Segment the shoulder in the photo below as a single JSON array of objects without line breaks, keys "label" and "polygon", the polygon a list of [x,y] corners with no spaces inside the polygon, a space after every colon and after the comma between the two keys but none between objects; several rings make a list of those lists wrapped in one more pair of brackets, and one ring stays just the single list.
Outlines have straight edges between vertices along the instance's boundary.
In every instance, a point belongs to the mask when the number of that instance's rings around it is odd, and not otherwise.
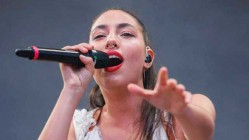
[{"label": "shoulder", "polygon": [[[190,112],[188,113],[185,112],[185,115],[189,117],[184,117],[184,119],[180,122],[178,121],[176,116],[173,116],[173,125],[176,135],[178,138],[179,139],[186,139],[186,135],[183,131],[182,124],[179,123],[185,123],[186,121],[190,121],[191,123],[195,123],[203,122],[203,120],[206,121],[208,120],[211,124],[212,121],[214,124],[216,115],[215,110],[215,108],[211,100],[206,96],[202,94],[192,94],[192,97],[190,102],[188,105],[188,106],[185,111]],[[185,125],[186,128],[191,130],[192,126],[190,125]],[[199,128],[200,128],[203,126],[201,125]],[[212,127],[214,126],[209,126]],[[187,114],[189,115],[186,115]],[[185,119],[186,118],[188,119]]]},{"label": "shoulder", "polygon": [[209,113],[213,119],[215,119],[216,113],[215,114],[215,109],[214,105],[210,99],[206,96],[202,94],[193,94],[192,97],[191,102],[192,104],[202,108],[203,109]]}]

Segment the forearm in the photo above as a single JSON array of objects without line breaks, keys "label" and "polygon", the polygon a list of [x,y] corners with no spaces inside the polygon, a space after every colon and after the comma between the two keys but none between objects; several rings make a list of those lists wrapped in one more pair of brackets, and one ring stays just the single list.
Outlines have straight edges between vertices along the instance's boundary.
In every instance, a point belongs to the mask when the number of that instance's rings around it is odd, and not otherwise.
[{"label": "forearm", "polygon": [[80,101],[82,94],[82,92],[80,95],[80,93],[76,95],[72,93],[73,91],[66,88],[63,88],[63,89],[57,102],[45,126],[40,135],[39,139],[41,140],[46,139],[46,140],[53,139],[61,139],[59,140],[67,139],[67,138],[69,131],[70,126],[72,119],[73,114],[77,106]]},{"label": "forearm", "polygon": [[184,111],[183,112],[178,114],[174,114],[175,121],[179,124],[187,140],[212,140],[213,135],[214,131],[214,119],[210,113],[206,110],[205,109],[191,103],[184,109]]}]

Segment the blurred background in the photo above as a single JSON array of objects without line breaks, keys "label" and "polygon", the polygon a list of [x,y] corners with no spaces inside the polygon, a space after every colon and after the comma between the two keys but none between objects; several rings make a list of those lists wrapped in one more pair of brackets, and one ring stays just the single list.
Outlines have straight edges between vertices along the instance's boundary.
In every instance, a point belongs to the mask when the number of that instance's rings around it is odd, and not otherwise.
[{"label": "blurred background", "polygon": [[[62,88],[63,84],[58,65],[57,63],[41,62],[33,62],[29,60],[15,56],[15,49],[20,48],[26,48],[33,45],[51,48],[60,48],[67,45],[72,45],[88,41],[88,34],[92,19],[105,9],[111,7],[121,7],[133,10],[144,22],[148,29],[156,55],[156,64],[158,67],[165,66],[169,68],[170,77],[175,78],[186,86],[188,90],[194,93],[202,93],[209,97],[213,102],[216,108],[217,114],[215,135],[214,140],[240,140],[249,138],[249,108],[249,26],[249,0],[201,0],[157,0],[153,1],[147,0],[127,0],[123,1],[119,0],[90,0],[92,1],[83,0],[0,0],[0,109],[1,113],[0,118],[0,139],[7,139],[9,140],[20,139],[26,140],[37,139],[55,104]],[[87,92],[78,108],[89,108]],[[93,80],[88,90],[92,89]]]}]

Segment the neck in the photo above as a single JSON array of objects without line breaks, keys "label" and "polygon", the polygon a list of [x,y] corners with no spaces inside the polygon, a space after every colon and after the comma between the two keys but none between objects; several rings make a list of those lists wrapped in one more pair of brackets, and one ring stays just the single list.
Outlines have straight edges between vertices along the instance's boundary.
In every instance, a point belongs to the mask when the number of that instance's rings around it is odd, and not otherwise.
[{"label": "neck", "polygon": [[[99,122],[99,126],[103,133],[102,134],[107,136],[110,132],[114,132],[115,130],[115,134],[119,135],[119,138],[121,134],[123,138],[124,139],[128,139],[132,137],[136,138],[140,133],[140,128],[141,124],[139,123],[140,117],[140,110],[142,102],[143,99],[140,97],[132,94],[128,91],[127,86],[121,86],[123,87],[116,88],[100,87],[100,89],[103,95],[105,102],[105,104],[102,110],[102,111]],[[104,132],[103,131],[107,129],[106,133]],[[142,84],[138,84],[141,85],[142,87]]]},{"label": "neck", "polygon": [[111,89],[106,88],[107,90],[104,88],[101,88],[102,93],[104,96],[105,101],[105,105],[103,108],[103,113],[111,117],[112,118],[119,119],[124,119],[124,117],[128,119],[129,118],[137,118],[139,114],[141,105],[143,99],[140,97],[132,94],[127,90],[127,86],[123,86],[123,88],[118,88],[110,90]]}]

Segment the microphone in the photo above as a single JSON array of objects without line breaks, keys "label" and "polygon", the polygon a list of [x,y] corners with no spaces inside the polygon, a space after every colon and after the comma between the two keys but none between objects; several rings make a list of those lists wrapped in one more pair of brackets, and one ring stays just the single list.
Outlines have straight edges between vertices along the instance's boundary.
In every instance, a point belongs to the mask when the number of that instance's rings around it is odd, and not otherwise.
[{"label": "microphone", "polygon": [[79,58],[79,55],[83,55],[92,58],[94,62],[94,67],[97,69],[109,67],[118,65],[118,64],[122,63],[122,60],[117,57],[109,57],[107,53],[101,51],[93,50],[88,51],[88,53],[83,53],[75,51],[59,49],[42,48],[34,46],[30,47],[26,48],[28,49],[17,49],[15,50],[15,54],[20,57],[28,58],[31,60],[37,60],[54,61],[62,63],[70,64],[74,66],[80,67],[84,67],[86,65],[82,63]]}]

